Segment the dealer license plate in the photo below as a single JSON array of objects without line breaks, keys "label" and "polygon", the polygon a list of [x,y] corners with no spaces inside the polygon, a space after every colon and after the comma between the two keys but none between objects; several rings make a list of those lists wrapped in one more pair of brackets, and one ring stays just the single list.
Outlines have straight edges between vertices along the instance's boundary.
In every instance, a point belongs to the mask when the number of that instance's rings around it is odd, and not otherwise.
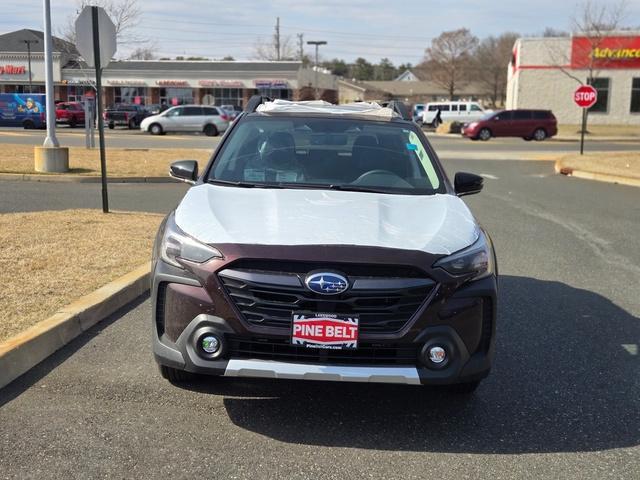
[{"label": "dealer license plate", "polygon": [[349,315],[303,312],[292,314],[292,328],[291,343],[309,348],[332,349],[356,349],[358,340],[359,320],[358,315]]}]

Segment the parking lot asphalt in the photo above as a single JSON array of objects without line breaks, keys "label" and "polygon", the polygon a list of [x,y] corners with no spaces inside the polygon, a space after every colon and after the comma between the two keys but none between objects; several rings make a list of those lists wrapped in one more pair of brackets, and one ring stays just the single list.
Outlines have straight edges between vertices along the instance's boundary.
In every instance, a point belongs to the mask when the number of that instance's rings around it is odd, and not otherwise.
[{"label": "parking lot asphalt", "polygon": [[[144,297],[78,339],[0,392],[0,478],[185,478],[420,478],[580,478],[640,478],[640,221],[640,189],[555,176],[549,162],[446,160],[447,171],[472,171],[485,175],[485,192],[465,199],[496,243],[500,272],[497,352],[493,373],[467,401],[430,388],[328,383],[214,379],[179,388],[164,381],[157,372],[150,352],[150,302]],[[125,209],[148,208],[166,212],[181,196],[183,185],[122,185],[122,189],[113,188],[113,203]],[[65,185],[66,195],[42,190],[44,184],[22,183],[25,204],[35,195],[56,199],[56,205],[82,205],[92,194],[99,203],[99,186]],[[7,194],[2,183],[0,205],[17,192]]]}]

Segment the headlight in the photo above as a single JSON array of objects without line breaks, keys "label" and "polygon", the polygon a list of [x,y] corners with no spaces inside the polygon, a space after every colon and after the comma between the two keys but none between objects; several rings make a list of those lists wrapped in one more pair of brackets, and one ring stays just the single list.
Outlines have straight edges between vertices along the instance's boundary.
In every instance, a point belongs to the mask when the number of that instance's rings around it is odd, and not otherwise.
[{"label": "headlight", "polygon": [[478,122],[472,122],[468,124],[467,127],[472,129],[478,126]]},{"label": "headlight", "polygon": [[166,226],[160,249],[160,255],[163,261],[169,264],[180,268],[184,268],[177,259],[181,259],[197,263],[203,263],[213,258],[224,258],[220,251],[208,245],[202,243],[190,237],[177,226],[174,221],[173,216],[168,219]]},{"label": "headlight", "polygon": [[437,261],[433,266],[442,268],[452,275],[457,276],[469,276],[474,279],[482,278],[494,273],[495,269],[492,247],[489,239],[481,230],[479,237],[474,244],[464,249]]}]

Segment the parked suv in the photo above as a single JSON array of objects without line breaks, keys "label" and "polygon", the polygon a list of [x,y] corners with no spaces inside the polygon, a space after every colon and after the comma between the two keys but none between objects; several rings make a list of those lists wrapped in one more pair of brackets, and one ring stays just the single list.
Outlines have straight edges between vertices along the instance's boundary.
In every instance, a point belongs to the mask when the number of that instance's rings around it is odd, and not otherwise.
[{"label": "parked suv", "polygon": [[478,121],[464,125],[462,131],[463,135],[474,140],[481,140],[486,141],[493,137],[520,137],[528,141],[533,140],[542,141],[557,134],[557,120],[550,110],[533,110],[519,109],[517,110],[505,110],[489,114]]},{"label": "parked suv", "polygon": [[147,132],[157,135],[165,134],[167,132],[202,132],[209,136],[215,136],[226,131],[230,122],[230,115],[223,109],[213,106],[191,105],[185,105],[170,108],[159,114],[150,116],[143,120],[140,126],[141,130]]},{"label": "parked suv", "polygon": [[252,98],[201,173],[195,161],[179,161],[170,166],[172,176],[193,184],[176,209],[164,219],[157,234],[152,261],[152,330],[154,355],[163,376],[174,383],[189,379],[192,374],[315,380],[450,385],[457,391],[471,392],[489,372],[494,352],[497,276],[496,259],[489,235],[480,227],[460,197],[482,190],[482,177],[458,172],[452,185],[424,133],[409,118],[403,119],[391,109],[365,103],[337,106]]},{"label": "parked suv", "polygon": [[437,128],[442,122],[459,122],[463,123],[475,121],[483,117],[487,112],[476,102],[454,101],[444,101],[442,102],[433,102],[426,104],[422,116],[422,124]]}]

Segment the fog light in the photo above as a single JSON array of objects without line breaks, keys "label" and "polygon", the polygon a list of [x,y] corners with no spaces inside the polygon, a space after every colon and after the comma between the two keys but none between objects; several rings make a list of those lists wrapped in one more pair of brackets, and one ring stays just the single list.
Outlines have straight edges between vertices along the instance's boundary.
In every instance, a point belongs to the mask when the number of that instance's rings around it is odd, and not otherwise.
[{"label": "fog light", "polygon": [[429,360],[435,364],[441,364],[445,361],[447,356],[445,349],[439,346],[435,346],[428,349]]},{"label": "fog light", "polygon": [[201,347],[204,352],[208,354],[214,354],[219,350],[220,346],[220,341],[217,336],[208,335],[201,338]]}]

